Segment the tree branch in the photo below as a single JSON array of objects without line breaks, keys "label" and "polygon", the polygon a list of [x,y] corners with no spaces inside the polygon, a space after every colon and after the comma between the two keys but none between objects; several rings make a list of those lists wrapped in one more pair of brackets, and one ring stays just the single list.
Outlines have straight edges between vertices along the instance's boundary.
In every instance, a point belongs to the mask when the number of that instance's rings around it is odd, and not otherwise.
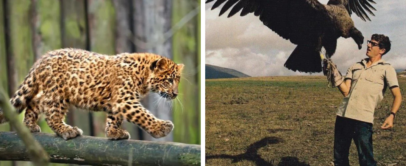
[{"label": "tree branch", "polygon": [[[0,109],[0,117],[5,116],[7,120],[8,120],[10,124],[16,131],[18,135],[18,136],[13,132],[13,136],[17,138],[13,138],[19,140],[22,147],[23,146],[26,150],[25,151],[26,155],[25,156],[26,160],[27,160],[31,159],[35,165],[44,166],[44,165],[48,165],[49,159],[47,154],[41,146],[34,138],[28,129],[19,121],[18,120],[17,114],[15,110],[11,105],[8,98],[5,94],[2,88],[0,86]],[[24,143],[24,145],[20,140],[20,138]],[[0,146],[1,147],[6,147],[4,146]]]},{"label": "tree branch", "polygon": [[[60,163],[86,164],[99,165],[173,165],[177,166],[188,165],[200,165],[200,145],[193,145],[178,143],[158,142],[131,140],[112,141],[104,138],[99,138],[87,136],[78,137],[67,141],[57,136],[43,133],[35,133],[34,136],[48,153],[50,156],[51,162]],[[0,156],[0,160],[28,160],[26,147],[24,145],[16,134],[11,132],[0,132]]]}]

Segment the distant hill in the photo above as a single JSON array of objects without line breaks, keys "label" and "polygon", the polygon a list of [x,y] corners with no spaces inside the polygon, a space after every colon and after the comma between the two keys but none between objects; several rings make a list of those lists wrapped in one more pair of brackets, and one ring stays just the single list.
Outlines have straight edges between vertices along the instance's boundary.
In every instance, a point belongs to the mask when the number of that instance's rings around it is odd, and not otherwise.
[{"label": "distant hill", "polygon": [[397,74],[401,76],[406,77],[406,70],[399,70],[401,71],[396,70]]},{"label": "distant hill", "polygon": [[206,79],[224,78],[235,78],[246,77],[250,77],[250,76],[238,71],[232,69],[220,67],[212,65],[206,64]]},{"label": "distant hill", "polygon": [[398,73],[405,72],[406,70],[404,69],[395,69],[396,73]]}]

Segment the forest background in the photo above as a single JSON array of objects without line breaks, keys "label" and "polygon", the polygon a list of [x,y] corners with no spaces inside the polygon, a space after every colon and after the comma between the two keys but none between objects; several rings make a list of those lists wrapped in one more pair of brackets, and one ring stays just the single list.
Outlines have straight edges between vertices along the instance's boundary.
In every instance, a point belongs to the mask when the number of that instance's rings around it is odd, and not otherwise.
[{"label": "forest background", "polygon": [[[132,139],[179,142],[193,144],[200,144],[200,30],[200,1],[174,0],[157,0],[153,1],[143,0],[27,0],[0,0],[0,86],[11,96],[22,81],[35,61],[48,51],[63,48],[78,48],[92,51],[103,54],[112,55],[124,52],[149,52],[159,54],[171,58],[177,63],[182,63],[186,66],[181,80],[179,100],[175,100],[171,102],[157,102],[157,95],[151,94],[142,103],[159,118],[173,120],[176,129],[169,136],[159,139],[155,139],[139,129],[136,125],[125,122],[124,127],[130,132]],[[66,123],[83,129],[85,135],[104,137],[105,113],[71,110],[66,119]],[[53,133],[42,118],[39,123],[43,132]],[[14,163],[1,161],[0,165],[30,165],[26,162],[20,162]],[[10,127],[7,123],[0,126],[0,131],[9,131]],[[22,121],[24,113],[19,117]]]}]

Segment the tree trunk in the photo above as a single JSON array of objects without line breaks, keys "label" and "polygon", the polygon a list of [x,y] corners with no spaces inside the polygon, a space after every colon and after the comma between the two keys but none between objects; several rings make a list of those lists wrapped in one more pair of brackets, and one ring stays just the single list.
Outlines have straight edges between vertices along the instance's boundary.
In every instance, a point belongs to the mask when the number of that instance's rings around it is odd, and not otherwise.
[{"label": "tree trunk", "polygon": [[[178,166],[189,165],[200,165],[200,157],[201,153],[200,149],[200,145],[192,145],[177,143],[142,141],[129,140],[113,141],[102,138],[98,138],[86,136],[75,138],[67,141],[59,137],[53,135],[41,133],[38,133],[33,135],[50,155],[51,162],[62,163],[84,164],[101,165],[163,165],[161,166],[168,165]],[[0,137],[0,151],[0,160],[28,160],[26,149],[25,147],[15,133],[7,132],[1,132]]]},{"label": "tree trunk", "polygon": [[[9,84],[9,86],[15,86],[20,84],[24,79],[33,63],[34,59],[33,53],[32,42],[31,15],[30,17],[31,1],[29,0],[8,0],[8,6],[5,8],[9,9],[8,16],[8,21],[9,27],[8,32],[10,36],[10,42],[11,54],[8,54],[8,56],[13,56],[20,63],[16,63],[17,82],[13,84]],[[14,89],[10,89],[14,94],[15,88]]]},{"label": "tree trunk", "polygon": [[[172,59],[172,46],[171,37],[165,38],[165,33],[169,31],[171,27],[172,1],[166,0],[135,0],[134,6],[135,12],[134,17],[135,15],[134,28],[135,28],[134,41],[136,45],[136,52],[148,52],[158,54]],[[169,120],[173,120],[171,108],[169,104],[164,102],[162,103],[157,103],[157,100],[160,96],[151,92],[143,103],[143,105],[152,113],[157,117],[161,119]],[[145,138],[149,140],[168,141],[173,141],[173,133],[171,133],[167,136],[163,138],[157,139],[153,138],[148,134],[144,132]],[[176,125],[175,128],[176,131]]]},{"label": "tree trunk", "polygon": [[[6,36],[8,35],[6,32],[7,27],[6,21],[7,23],[6,15],[7,17],[6,11],[7,11],[6,7],[7,5],[6,0],[0,0],[0,87],[4,88],[6,92],[9,92],[8,85],[8,81],[9,81],[8,77],[9,71],[8,69],[9,65],[8,63],[11,63],[7,60],[11,57],[8,56],[9,48],[6,46],[10,45],[9,42],[6,42]],[[11,127],[7,124],[0,126],[1,131],[7,131],[11,129]],[[13,162],[0,162],[0,165],[11,166]],[[16,81],[16,76],[15,79]]]},{"label": "tree trunk", "polygon": [[62,46],[65,47],[78,48],[83,49],[87,49],[86,46],[87,39],[86,38],[87,27],[86,26],[86,19],[87,15],[85,9],[85,4],[83,0],[61,0],[60,2],[61,8],[60,6],[61,12],[61,28]]},{"label": "tree trunk", "polygon": [[[6,87],[8,96],[11,96],[14,92],[16,88],[17,80],[17,76],[15,60],[12,49],[13,49],[11,42],[11,24],[10,26],[11,20],[11,6],[9,0],[3,0],[2,4],[3,8],[4,22],[4,37],[5,55],[7,72],[6,76],[7,82],[5,85],[9,85]],[[12,131],[13,129],[9,125],[7,126],[8,130]],[[15,166],[17,162],[13,162],[9,165]]]},{"label": "tree trunk", "polygon": [[7,88],[7,92],[9,96],[13,94],[16,89],[17,79],[17,74],[16,70],[15,57],[13,54],[13,45],[10,43],[12,42],[11,37],[12,31],[11,33],[11,28],[12,28],[10,24],[12,19],[10,10],[11,6],[9,0],[2,0],[4,1],[3,5],[4,19],[4,24],[5,38],[4,36],[5,42],[5,49],[7,64],[7,76],[8,80],[7,83],[8,87]]},{"label": "tree trunk", "polygon": [[5,46],[9,43],[6,43],[6,39],[5,38],[7,34],[6,35],[5,26],[6,26],[5,21],[5,5],[4,7],[5,2],[4,0],[0,0],[0,85],[2,85],[4,89],[8,92],[8,77],[7,70],[8,72],[7,65],[8,61],[7,60],[7,49],[9,49]]},{"label": "tree trunk", "polygon": [[115,8],[116,14],[115,41],[116,46],[115,51],[117,53],[130,52],[130,53],[135,51],[135,47],[133,43],[132,44],[133,28],[133,17],[132,13],[133,11],[132,0],[121,0],[117,1],[113,1],[114,6]]},{"label": "tree trunk", "polygon": [[115,13],[114,6],[111,0],[100,1],[94,0],[88,0],[88,20],[90,36],[90,50],[100,53],[110,55],[114,55],[115,53]]},{"label": "tree trunk", "polygon": [[62,44],[61,45],[60,17],[60,6],[59,1],[40,0],[32,0],[31,18],[32,26],[33,40],[35,60],[37,60],[44,54],[49,51],[61,48]]}]

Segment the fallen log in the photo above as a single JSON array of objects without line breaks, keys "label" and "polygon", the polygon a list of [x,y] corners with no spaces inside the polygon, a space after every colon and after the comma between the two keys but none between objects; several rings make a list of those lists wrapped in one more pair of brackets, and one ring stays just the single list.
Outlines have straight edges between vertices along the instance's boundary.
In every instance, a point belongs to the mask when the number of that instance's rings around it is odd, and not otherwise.
[{"label": "fallen log", "polygon": [[[200,145],[193,145],[169,142],[159,142],[132,140],[126,140],[114,141],[101,138],[86,136],[81,136],[74,139],[66,140],[63,139],[54,135],[42,133],[33,134],[36,139],[49,155],[51,162],[58,163],[86,164],[97,165],[162,165],[160,166],[169,165],[181,166],[184,165],[200,165],[200,157],[201,153],[200,149]],[[16,133],[12,132],[0,132],[0,160],[11,160],[26,161],[30,160],[28,154],[26,147]]]}]

